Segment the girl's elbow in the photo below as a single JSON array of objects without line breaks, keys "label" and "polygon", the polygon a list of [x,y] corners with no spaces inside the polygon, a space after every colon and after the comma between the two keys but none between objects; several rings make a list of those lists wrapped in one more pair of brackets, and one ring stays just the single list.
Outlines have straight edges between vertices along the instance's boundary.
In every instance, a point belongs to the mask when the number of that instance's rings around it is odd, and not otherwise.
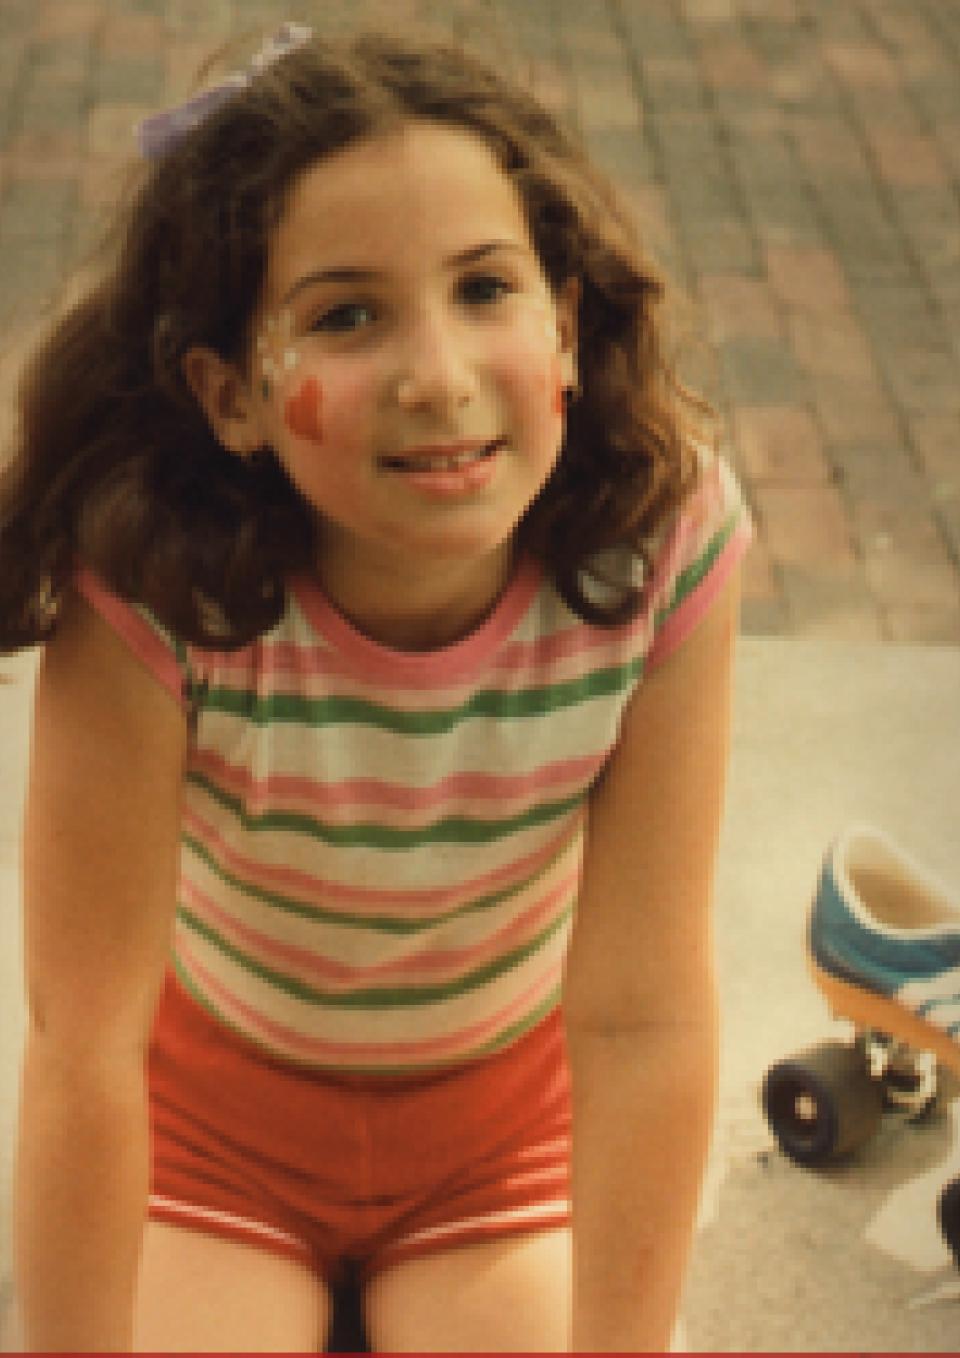
[{"label": "girl's elbow", "polygon": [[586,985],[574,970],[567,974],[563,990],[563,1004],[566,1027],[571,1033],[625,1035],[683,1034],[712,1036],[718,1023],[718,1004],[715,976],[710,972],[655,986],[640,985],[628,980],[619,985],[612,979],[605,985]]}]

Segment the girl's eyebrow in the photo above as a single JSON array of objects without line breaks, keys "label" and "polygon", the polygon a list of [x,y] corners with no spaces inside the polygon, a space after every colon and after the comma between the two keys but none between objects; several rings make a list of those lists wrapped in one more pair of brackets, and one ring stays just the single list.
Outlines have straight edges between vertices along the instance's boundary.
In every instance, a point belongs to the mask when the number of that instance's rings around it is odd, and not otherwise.
[{"label": "girl's eyebrow", "polygon": [[[311,272],[303,276],[288,289],[281,301],[281,305],[286,305],[300,292],[311,285],[322,282],[346,282],[367,281],[384,277],[384,271],[355,267],[336,267]],[[504,250],[526,255],[530,250],[517,242],[508,240],[496,240],[473,246],[450,257],[444,261],[444,267],[450,269],[476,262],[495,252]]]}]

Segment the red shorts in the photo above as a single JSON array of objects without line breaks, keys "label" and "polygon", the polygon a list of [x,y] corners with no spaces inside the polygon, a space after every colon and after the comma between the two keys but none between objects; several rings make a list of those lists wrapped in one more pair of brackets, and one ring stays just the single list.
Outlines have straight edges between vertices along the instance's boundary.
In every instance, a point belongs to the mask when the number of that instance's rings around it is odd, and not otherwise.
[{"label": "red shorts", "polygon": [[168,974],[157,1016],[149,1058],[152,1153],[150,1217],[248,1243],[307,1263],[334,1287],[347,1260],[357,1265],[363,1280],[403,1260],[446,1247],[569,1224],[570,1087],[561,1009],[501,1053],[448,1071],[398,1076],[350,1075],[300,1068],[269,1055],[215,1020]]}]

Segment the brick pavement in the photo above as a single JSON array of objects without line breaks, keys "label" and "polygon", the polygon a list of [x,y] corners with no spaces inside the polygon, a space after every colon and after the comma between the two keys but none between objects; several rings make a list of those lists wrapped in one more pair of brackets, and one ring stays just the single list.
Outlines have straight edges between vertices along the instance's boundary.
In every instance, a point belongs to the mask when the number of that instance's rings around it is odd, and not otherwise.
[{"label": "brick pavement", "polygon": [[[960,0],[438,0],[327,0],[321,12],[338,22],[347,11],[386,15],[393,24],[412,12],[443,30],[469,30],[491,49],[516,51],[540,96],[572,122],[640,214],[652,252],[679,286],[675,331],[683,371],[721,409],[728,447],[755,512],[760,536],[747,568],[746,630],[960,645]],[[266,0],[0,0],[0,354],[5,358],[0,400],[25,337],[89,240],[130,148],[130,125],[147,111],[184,93],[191,71],[209,47],[245,24],[311,17],[307,3]]]}]

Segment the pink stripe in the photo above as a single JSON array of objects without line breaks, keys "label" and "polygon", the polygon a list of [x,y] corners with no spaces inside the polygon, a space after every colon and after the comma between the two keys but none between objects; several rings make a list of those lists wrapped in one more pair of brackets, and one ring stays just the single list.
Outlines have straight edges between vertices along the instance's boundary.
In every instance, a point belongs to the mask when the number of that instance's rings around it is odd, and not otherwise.
[{"label": "pink stripe", "polygon": [[531,643],[516,643],[504,648],[490,668],[501,680],[514,677],[513,691],[535,687],[538,683],[555,684],[579,678],[597,668],[617,661],[626,645],[634,645],[650,625],[650,611],[649,606],[631,621],[614,627],[596,627],[576,619],[566,628]]},{"label": "pink stripe", "polygon": [[168,645],[130,605],[108,590],[88,568],[80,567],[75,575],[74,582],[77,591],[122,638],[137,657],[173,696],[183,709],[186,705],[183,690],[183,678],[176,657]]},{"label": "pink stripe", "polygon": [[[613,628],[594,627],[572,618],[567,627],[531,642],[509,642],[489,659],[490,680],[507,692],[533,687],[540,682],[554,684],[581,677],[584,673],[614,660],[625,645],[642,648],[643,634],[651,629],[652,608],[647,607],[638,617]],[[293,693],[307,697],[328,695],[333,680],[338,693],[353,693],[356,680],[335,652],[317,645],[313,639],[305,643],[262,640],[254,666],[258,683],[267,692]],[[432,710],[438,706],[454,706],[476,691],[476,675],[467,675],[453,684],[446,675],[429,672],[407,675],[399,672],[383,685],[365,681],[359,691],[364,699],[409,711]],[[217,680],[249,687],[254,664],[248,649],[230,653],[218,653],[214,656]],[[653,582],[651,598],[670,563],[661,559]]]},{"label": "pink stripe", "polygon": [[[217,658],[214,681],[243,690],[257,685],[259,691],[320,699],[335,693],[349,696],[355,693],[365,700],[403,711],[416,712],[456,707],[476,692],[476,675],[454,685],[446,677],[402,678],[390,687],[357,680],[314,642],[302,648],[296,642],[264,642],[255,661],[244,650]],[[539,683],[556,684],[581,678],[584,674],[614,661],[625,646],[643,650],[644,633],[651,630],[650,608],[626,625],[602,629],[574,622],[565,629],[535,642],[509,644],[490,659],[488,685],[508,693],[536,687]]]},{"label": "pink stripe", "polygon": [[647,669],[660,663],[675,651],[685,638],[693,632],[718,596],[737,563],[742,559],[753,537],[749,521],[745,519],[739,526],[706,576],[660,628],[647,659]]},{"label": "pink stripe", "polygon": [[322,982],[332,993],[346,993],[353,989],[387,985],[394,981],[411,984],[422,978],[435,985],[457,980],[485,962],[527,942],[536,935],[548,920],[554,919],[569,900],[579,880],[579,871],[573,870],[542,897],[502,928],[475,946],[456,949],[432,949],[424,947],[404,958],[385,961],[372,966],[352,966],[327,959],[311,949],[280,942],[241,922],[217,905],[209,895],[191,883],[182,884],[185,903],[195,908],[202,919],[216,927],[227,940],[244,948],[258,962],[284,970],[287,977],[306,982]]},{"label": "pink stripe", "polygon": [[[614,628],[593,627],[573,618],[568,627],[532,642],[506,642],[490,659],[490,674],[507,693],[535,686],[538,681],[554,684],[577,678],[597,666],[616,662],[625,646],[642,649],[645,632],[651,632],[654,608],[677,576],[683,554],[696,555],[691,546],[713,522],[724,497],[719,462],[707,470],[706,477],[672,527],[660,549],[648,595],[648,606],[635,618]],[[430,666],[424,662],[444,652],[421,655],[388,651],[349,629],[368,661],[371,648],[376,661],[362,690],[364,698],[399,708],[398,694],[404,692],[402,710],[414,711],[434,708],[439,702],[450,706],[474,690],[475,676],[458,663]],[[313,686],[303,680],[351,679],[350,672],[338,653],[309,642],[302,645],[293,642],[263,643],[257,658],[257,679],[270,692],[295,692],[310,696]],[[233,677],[238,684],[249,683],[251,666],[249,651],[217,654],[217,677]],[[354,647],[346,646],[347,659],[357,659]],[[321,681],[315,691],[318,696],[328,691]]]},{"label": "pink stripe", "polygon": [[555,963],[513,1002],[490,1018],[455,1033],[421,1041],[392,1042],[333,1042],[310,1037],[267,1018],[258,1011],[230,993],[189,948],[178,943],[179,958],[187,973],[195,979],[201,994],[220,1005],[222,1014],[267,1047],[319,1063],[340,1065],[422,1064],[454,1059],[470,1054],[516,1023],[524,1015],[535,1011],[561,980],[563,961]]},{"label": "pink stripe", "polygon": [[306,777],[278,774],[257,779],[251,769],[231,763],[213,750],[195,751],[190,767],[243,800],[249,812],[260,813],[266,808],[312,814],[328,823],[343,824],[381,818],[393,828],[428,825],[438,807],[450,814],[481,817],[490,815],[492,802],[501,820],[524,811],[545,796],[562,797],[585,786],[603,766],[604,756],[599,754],[558,761],[514,777],[477,773],[454,774],[429,787],[418,788],[371,779],[350,779],[328,785]]},{"label": "pink stripe", "polygon": [[189,808],[184,811],[183,826],[205,846],[217,862],[251,888],[286,895],[304,905],[352,913],[424,919],[454,910],[478,898],[507,888],[537,873],[563,850],[572,839],[584,818],[582,811],[542,848],[469,881],[458,881],[448,887],[419,888],[415,891],[378,889],[328,882],[302,870],[269,865],[239,853],[214,826]]},{"label": "pink stripe", "polygon": [[398,651],[380,645],[358,631],[332,607],[315,582],[307,576],[300,576],[291,581],[291,588],[308,622],[361,672],[394,690],[403,683],[450,683],[470,673],[504,642],[520,621],[535,597],[541,582],[541,566],[527,557],[522,561],[505,593],[488,619],[461,641],[441,649],[421,653]]}]

